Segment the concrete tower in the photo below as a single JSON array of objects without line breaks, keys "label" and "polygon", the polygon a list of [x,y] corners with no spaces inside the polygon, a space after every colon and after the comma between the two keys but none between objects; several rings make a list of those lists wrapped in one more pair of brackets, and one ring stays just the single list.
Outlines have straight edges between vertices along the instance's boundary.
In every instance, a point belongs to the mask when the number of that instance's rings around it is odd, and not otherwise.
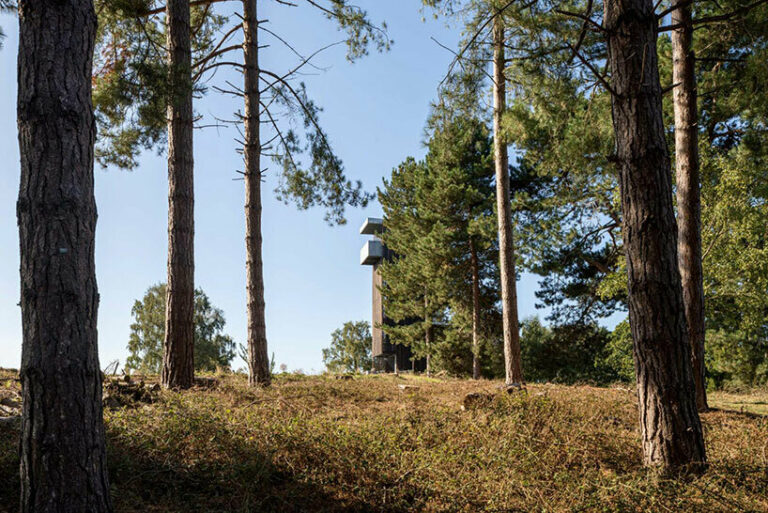
[{"label": "concrete tower", "polygon": [[425,369],[425,360],[412,360],[412,355],[410,347],[391,343],[388,336],[380,327],[391,322],[385,315],[381,291],[382,280],[379,271],[379,266],[383,262],[391,259],[393,255],[378,236],[384,231],[383,220],[379,218],[367,218],[359,230],[362,235],[371,235],[370,239],[366,241],[360,252],[360,265],[372,265],[372,348],[373,370],[377,372],[391,372],[409,370],[420,371]]}]

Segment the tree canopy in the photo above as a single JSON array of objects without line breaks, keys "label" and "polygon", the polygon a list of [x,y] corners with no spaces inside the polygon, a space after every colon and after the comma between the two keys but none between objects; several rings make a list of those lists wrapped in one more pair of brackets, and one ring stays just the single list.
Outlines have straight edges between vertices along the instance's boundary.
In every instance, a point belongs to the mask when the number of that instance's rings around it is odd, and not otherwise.
[{"label": "tree canopy", "polygon": [[[131,311],[134,322],[130,325],[130,335],[128,344],[129,356],[124,367],[144,373],[155,374],[160,373],[163,357],[163,345],[165,326],[165,318],[166,288],[164,283],[150,286],[142,299],[135,302]],[[214,306],[206,294],[200,289],[195,290],[195,313],[194,358],[195,370],[201,372],[210,372],[220,368],[228,368],[235,355],[235,342],[224,330],[226,322],[222,311]]]},{"label": "tree canopy", "polygon": [[323,362],[329,372],[342,372],[359,373],[370,369],[372,364],[371,353],[371,345],[372,339],[370,329],[370,324],[366,321],[351,321],[346,323],[340,328],[331,333],[331,346],[322,350]]}]

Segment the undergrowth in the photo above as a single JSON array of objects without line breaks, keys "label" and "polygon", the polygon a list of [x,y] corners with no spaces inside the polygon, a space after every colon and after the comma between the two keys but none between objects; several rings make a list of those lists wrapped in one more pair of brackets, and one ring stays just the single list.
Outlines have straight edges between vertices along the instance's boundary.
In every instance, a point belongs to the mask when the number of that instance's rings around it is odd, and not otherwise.
[{"label": "undergrowth", "polygon": [[[738,412],[714,411],[703,415],[710,465],[702,477],[672,479],[660,477],[642,468],[634,393],[625,389],[542,385],[529,386],[527,394],[501,394],[496,381],[424,380],[415,377],[363,376],[341,381],[326,377],[277,377],[274,386],[265,390],[250,390],[241,376],[226,376],[213,388],[178,392],[160,391],[155,402],[105,409],[112,494],[118,512],[476,512],[521,512],[768,511],[768,417]],[[0,505],[18,504],[17,428],[1,427],[0,432]],[[464,412],[461,407],[465,394],[478,391],[495,394],[495,400]],[[403,390],[397,384],[417,385]]]}]

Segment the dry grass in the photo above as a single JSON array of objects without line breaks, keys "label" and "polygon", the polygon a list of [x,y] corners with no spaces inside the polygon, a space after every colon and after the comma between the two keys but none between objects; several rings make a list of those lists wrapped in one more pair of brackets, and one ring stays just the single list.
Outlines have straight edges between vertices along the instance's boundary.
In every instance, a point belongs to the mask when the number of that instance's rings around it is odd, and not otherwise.
[{"label": "dry grass", "polygon": [[764,390],[755,390],[745,393],[737,393],[718,392],[710,395],[709,401],[711,406],[718,409],[763,415],[768,415],[768,391]]},{"label": "dry grass", "polygon": [[[768,417],[740,412],[716,411],[703,415],[711,467],[698,478],[663,479],[641,468],[634,394],[625,389],[542,385],[529,387],[527,394],[499,394],[497,382],[373,376],[346,381],[322,377],[280,376],[269,390],[247,390],[244,377],[228,376],[213,389],[160,393],[157,402],[106,410],[112,492],[118,512],[315,512],[326,511],[521,512],[768,511]],[[18,496],[16,430],[0,427],[0,484],[0,497],[12,497],[3,504],[14,504]],[[464,394],[477,391],[497,394],[492,403],[470,411],[460,410]],[[722,405],[751,401],[750,396],[714,395],[713,403]],[[417,389],[401,390],[397,384],[418,385]]]}]

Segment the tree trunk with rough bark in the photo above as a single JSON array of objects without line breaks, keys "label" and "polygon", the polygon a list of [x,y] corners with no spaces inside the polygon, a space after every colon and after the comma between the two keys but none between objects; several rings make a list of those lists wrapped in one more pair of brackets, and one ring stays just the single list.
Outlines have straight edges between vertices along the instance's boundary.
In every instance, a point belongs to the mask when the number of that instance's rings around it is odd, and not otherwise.
[{"label": "tree trunk with rough bark", "polygon": [[426,356],[426,374],[428,377],[431,376],[431,349],[432,327],[430,326],[426,329],[425,336],[425,341],[427,353]]},{"label": "tree trunk with rough bark", "polygon": [[644,463],[664,470],[700,467],[706,461],[702,429],[696,405],[680,278],[677,263],[677,231],[673,210],[669,155],[664,133],[656,44],[656,18],[651,0],[608,0],[605,4],[605,24],[612,81],[612,108],[620,186],[628,278],[630,324],[633,336]]},{"label": "tree trunk with rough bark", "polygon": [[168,226],[168,256],[166,314],[163,366],[161,378],[163,386],[171,388],[190,388],[194,379],[194,174],[193,151],[193,118],[191,64],[190,6],[188,0],[168,0],[166,10],[169,75],[171,87],[168,109],[168,171],[169,193]]},{"label": "tree trunk with rough bark", "polygon": [[472,279],[472,343],[473,363],[472,365],[473,379],[480,379],[480,361],[479,357],[480,347],[480,340],[479,336],[480,324],[480,297],[479,266],[477,252],[473,239],[471,237],[469,241],[470,251],[470,260]]},{"label": "tree trunk with rough bark", "polygon": [[431,374],[431,354],[432,332],[431,320],[428,325],[426,323],[430,318],[428,293],[425,287],[424,300],[424,320],[426,328],[425,331],[426,363],[426,374],[429,378]]},{"label": "tree trunk with rough bark", "polygon": [[108,512],[112,510],[107,472],[104,428],[102,417],[102,388],[97,346],[97,320],[98,298],[94,259],[96,212],[93,177],[95,123],[91,99],[91,77],[96,21],[92,0],[28,0],[19,2],[18,121],[21,175],[17,212],[20,241],[21,302],[23,337],[21,372],[23,399],[20,451],[21,512],[36,513],[71,511]]},{"label": "tree trunk with rough bark", "polygon": [[246,196],[245,206],[246,232],[247,316],[248,320],[249,382],[250,386],[268,386],[271,382],[270,364],[268,354],[266,331],[262,247],[261,217],[262,213],[260,156],[260,115],[257,0],[243,0],[244,60],[245,122],[245,146],[244,150],[245,170],[244,176]]},{"label": "tree trunk with rough bark", "polygon": [[506,80],[504,74],[505,61],[504,38],[504,27],[501,15],[494,17],[493,34],[494,58],[493,56],[494,102],[493,122],[494,128],[494,152],[499,242],[501,289],[506,385],[520,385],[523,381],[517,305],[515,255],[513,236],[509,171],[507,146],[501,135],[501,126],[503,114],[506,108]]},{"label": "tree trunk with rough bark", "polygon": [[698,119],[694,53],[692,45],[693,30],[691,6],[682,0],[676,0],[675,5],[680,6],[671,13],[671,24],[683,26],[671,33],[673,56],[673,99],[675,123],[675,152],[678,216],[678,264],[682,282],[683,297],[690,345],[698,411],[707,411],[707,402],[704,357],[705,323],[701,236],[701,214],[698,139]]}]

